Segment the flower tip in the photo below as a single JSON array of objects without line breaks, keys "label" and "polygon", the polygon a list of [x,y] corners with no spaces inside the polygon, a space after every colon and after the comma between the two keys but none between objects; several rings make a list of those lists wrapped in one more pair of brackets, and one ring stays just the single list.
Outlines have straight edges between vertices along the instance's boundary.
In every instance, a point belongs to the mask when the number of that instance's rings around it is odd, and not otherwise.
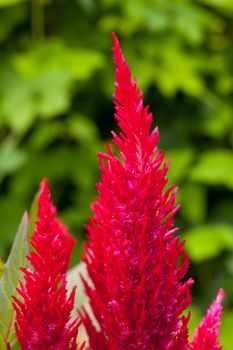
[{"label": "flower tip", "polygon": [[45,190],[44,189],[49,187],[49,183],[48,178],[44,178],[40,183],[39,187],[40,187],[41,190]]},{"label": "flower tip", "polygon": [[119,46],[119,41],[118,40],[115,32],[112,32],[111,35],[112,35],[112,39],[114,44],[114,47],[117,43]]},{"label": "flower tip", "polygon": [[220,288],[217,295],[216,300],[217,303],[220,304],[221,304],[224,298],[225,294],[223,288]]},{"label": "flower tip", "polygon": [[114,53],[115,62],[116,60],[116,55],[118,55],[122,56],[122,54],[121,47],[119,41],[115,32],[112,32],[113,49],[112,47],[112,49]]},{"label": "flower tip", "polygon": [[49,187],[49,183],[48,178],[44,178],[40,183],[39,188],[39,201],[43,202],[43,203],[47,202],[53,207],[52,203],[51,202],[51,195]]},{"label": "flower tip", "polygon": [[31,221],[31,217],[26,210],[23,215],[23,217],[25,220],[28,225]]}]

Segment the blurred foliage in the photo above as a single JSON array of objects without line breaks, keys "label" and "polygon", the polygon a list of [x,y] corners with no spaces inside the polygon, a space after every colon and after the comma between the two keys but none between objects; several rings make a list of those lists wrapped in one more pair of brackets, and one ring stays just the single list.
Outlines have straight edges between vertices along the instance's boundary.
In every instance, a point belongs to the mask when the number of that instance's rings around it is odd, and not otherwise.
[{"label": "blurred foliage", "polygon": [[225,287],[226,295],[222,337],[225,350],[232,350],[233,338],[231,330],[233,322],[233,155],[232,151],[233,139],[232,97],[233,85],[232,64],[233,54],[232,43],[233,1],[227,0],[0,0],[0,176],[0,255],[6,259],[15,232],[24,209],[29,207],[40,180],[44,177],[49,177],[54,196],[62,217],[79,240],[74,261],[80,256],[85,224],[90,213],[89,206],[96,194],[95,184],[100,176],[95,152],[104,150],[104,145],[110,136],[110,131],[114,126],[112,97],[114,77],[114,67],[112,63],[110,31],[116,31],[130,65],[144,91],[146,102],[150,104],[160,128],[161,144],[171,162],[168,176],[172,182],[179,186],[178,200],[182,205],[177,222],[186,241],[191,260],[190,274],[195,278],[193,305],[194,321],[199,318],[203,308],[210,304],[220,286]]}]

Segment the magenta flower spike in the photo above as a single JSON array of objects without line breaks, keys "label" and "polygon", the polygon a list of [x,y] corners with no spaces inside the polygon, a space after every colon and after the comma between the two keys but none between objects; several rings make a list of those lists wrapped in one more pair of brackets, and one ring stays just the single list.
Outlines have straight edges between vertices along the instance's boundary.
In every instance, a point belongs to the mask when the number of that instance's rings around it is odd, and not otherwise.
[{"label": "magenta flower spike", "polygon": [[20,287],[17,291],[18,295],[14,300],[13,306],[16,312],[16,332],[22,350],[75,350],[83,348],[84,344],[79,348],[76,341],[78,332],[79,323],[77,319],[73,321],[70,320],[74,304],[75,288],[68,297],[67,294],[66,283],[66,272],[75,241],[69,234],[66,226],[61,223],[60,219],[56,218],[56,208],[52,205],[47,180],[43,180],[40,186],[41,190],[38,206],[38,220],[31,241],[33,250],[28,257],[33,270],[23,269],[25,282],[20,281]]},{"label": "magenta flower spike", "polygon": [[194,334],[194,337],[189,349],[192,350],[221,350],[222,347],[218,338],[220,333],[220,319],[222,312],[222,303],[224,296],[224,290],[220,289],[216,298],[210,307],[202,321],[197,328]]},{"label": "magenta flower spike", "polygon": [[114,154],[110,145],[107,154],[99,154],[102,177],[97,187],[99,195],[92,207],[94,218],[90,220],[88,227],[88,241],[86,245],[83,259],[86,264],[92,284],[84,281],[92,310],[99,327],[94,326],[91,319],[84,308],[81,313],[90,341],[90,349],[95,350],[177,350],[188,349],[188,322],[190,315],[183,315],[184,311],[190,303],[190,287],[193,283],[192,279],[183,280],[189,264],[183,243],[175,234],[177,230],[173,225],[173,218],[178,209],[175,203],[177,189],[172,186],[166,189],[168,164],[163,162],[165,156],[157,147],[159,139],[158,127],[151,131],[153,118],[147,107],[143,106],[142,93],[137,86],[136,79],[132,80],[130,70],[122,54],[120,46],[115,34],[113,34],[114,45],[113,50],[116,67],[115,116],[120,130],[119,134],[112,132],[114,142],[120,152],[119,157]]}]

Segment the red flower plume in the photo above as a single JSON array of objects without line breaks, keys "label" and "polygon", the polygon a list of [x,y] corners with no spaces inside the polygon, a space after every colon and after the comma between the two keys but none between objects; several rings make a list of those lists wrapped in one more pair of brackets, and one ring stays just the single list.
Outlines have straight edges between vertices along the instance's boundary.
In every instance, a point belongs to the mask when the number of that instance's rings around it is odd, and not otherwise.
[{"label": "red flower plume", "polygon": [[76,341],[79,325],[78,320],[70,321],[71,313],[74,306],[74,302],[75,288],[69,296],[67,296],[66,281],[66,272],[70,257],[75,241],[68,233],[67,227],[63,225],[59,219],[55,218],[56,212],[56,208],[52,205],[48,186],[48,182],[45,179],[41,184],[41,193],[39,198],[38,219],[31,242],[34,251],[31,252],[28,258],[32,266],[33,270],[23,269],[25,282],[20,282],[20,288],[17,290],[19,295],[14,301],[14,306],[16,313],[16,330],[19,342],[22,350],[77,350],[77,345]]},{"label": "red flower plume", "polygon": [[92,206],[94,217],[88,225],[89,241],[85,247],[84,258],[92,284],[84,282],[94,316],[98,322],[98,328],[94,327],[85,309],[81,312],[90,340],[90,349],[95,350],[131,350],[135,349],[146,350],[177,350],[188,349],[188,332],[187,325],[189,316],[181,316],[190,302],[190,287],[194,281],[182,282],[189,264],[188,258],[178,237],[174,235],[173,218],[178,209],[175,205],[176,190],[173,186],[166,189],[168,163],[163,164],[164,154],[156,148],[159,138],[158,127],[151,131],[152,114],[148,112],[148,107],[143,107],[142,93],[136,84],[136,80],[132,80],[130,71],[123,56],[116,36],[113,34],[114,46],[113,50],[116,67],[115,117],[121,130],[119,134],[113,133],[113,139],[120,152],[120,160],[113,152],[109,145],[107,154],[99,154],[102,177],[101,182],[97,185],[99,196]]},{"label": "red flower plume", "polygon": [[190,346],[190,350],[221,350],[222,348],[218,339],[220,332],[220,319],[222,312],[222,301],[224,297],[224,290],[220,289],[216,298],[208,310],[206,315],[200,324],[197,328],[194,334],[194,338]]}]

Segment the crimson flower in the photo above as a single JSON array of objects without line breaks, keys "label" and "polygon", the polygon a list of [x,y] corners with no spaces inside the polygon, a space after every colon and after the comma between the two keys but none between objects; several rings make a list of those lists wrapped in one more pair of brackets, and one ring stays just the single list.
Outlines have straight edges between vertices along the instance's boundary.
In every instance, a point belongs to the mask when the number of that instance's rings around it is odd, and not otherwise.
[{"label": "crimson flower", "polygon": [[87,227],[89,241],[86,245],[83,259],[86,264],[92,283],[84,282],[94,316],[99,326],[94,326],[90,317],[84,308],[81,313],[90,341],[90,349],[95,350],[131,350],[135,349],[146,350],[178,350],[187,349],[188,341],[188,321],[190,316],[182,314],[190,303],[190,287],[194,281],[190,279],[183,281],[189,262],[183,247],[184,243],[174,233],[178,230],[173,227],[173,218],[178,209],[175,203],[177,189],[173,186],[166,188],[168,163],[164,163],[164,153],[157,148],[159,137],[158,128],[151,129],[153,118],[147,107],[143,106],[142,93],[137,86],[136,79],[132,80],[130,70],[122,54],[120,46],[115,34],[113,34],[114,46],[113,50],[116,67],[115,116],[121,131],[117,134],[113,132],[113,140],[120,152],[120,157],[116,156],[109,145],[107,154],[99,154],[102,177],[97,187],[99,195],[92,207],[94,214]]},{"label": "crimson flower", "polygon": [[224,295],[224,290],[220,289],[216,298],[210,307],[206,315],[200,324],[197,328],[194,334],[194,338],[190,346],[190,350],[221,350],[222,348],[218,339],[220,332],[220,319],[222,312],[222,302]]},{"label": "crimson flower", "polygon": [[33,269],[21,269],[24,273],[25,282],[20,281],[20,287],[17,291],[19,295],[15,297],[13,305],[16,312],[16,332],[22,350],[77,350],[77,345],[76,341],[79,323],[77,319],[71,321],[71,312],[74,306],[75,288],[68,297],[67,294],[66,283],[66,272],[70,257],[75,241],[69,234],[67,229],[56,216],[56,208],[52,205],[48,186],[48,182],[45,180],[40,184],[41,190],[38,207],[38,220],[31,241],[33,250],[28,257]]}]

